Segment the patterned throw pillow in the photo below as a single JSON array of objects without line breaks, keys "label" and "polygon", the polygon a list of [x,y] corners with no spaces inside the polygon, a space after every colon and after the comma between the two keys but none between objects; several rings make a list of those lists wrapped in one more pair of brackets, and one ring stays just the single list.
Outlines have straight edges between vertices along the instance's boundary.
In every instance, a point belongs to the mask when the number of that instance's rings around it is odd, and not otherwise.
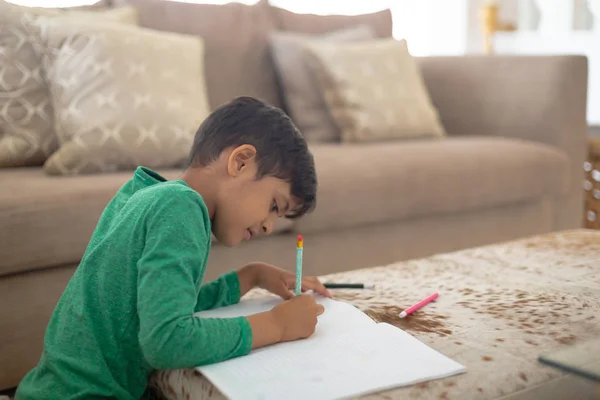
[{"label": "patterned throw pillow", "polygon": [[44,168],[50,174],[58,175],[93,173],[132,169],[140,165],[155,168],[163,168],[183,166],[190,150],[195,132],[209,112],[204,75],[204,45],[200,37],[158,31],[128,25],[96,21],[85,23],[54,19],[40,20],[43,41],[49,52],[44,58],[44,66],[51,92],[60,147],[45,163]]},{"label": "patterned throw pillow", "polygon": [[409,54],[406,41],[385,38],[365,41],[340,43],[321,42],[306,44],[306,49],[312,70],[319,81],[322,92],[331,114],[342,130],[342,139],[346,142],[367,142],[406,138],[443,137],[446,133],[440,121],[438,113],[431,101],[417,64],[413,57]]},{"label": "patterned throw pillow", "polygon": [[139,22],[136,8],[127,7],[94,11],[63,11],[55,9],[33,8],[18,6],[0,0],[0,167],[12,167],[42,165],[49,155],[57,149],[58,143],[53,127],[53,113],[48,90],[41,69],[41,57],[39,43],[39,32],[34,22],[39,17],[56,17],[84,19],[100,18],[135,25]]},{"label": "patterned throw pillow", "polygon": [[273,57],[282,84],[287,110],[297,126],[309,142],[337,142],[341,139],[339,129],[327,111],[327,107],[319,90],[318,84],[305,60],[304,44],[316,41],[331,41],[340,42],[364,40],[375,38],[375,33],[373,29],[365,24],[354,27],[331,32],[321,35],[315,35],[291,32],[277,32],[272,35],[270,44]]}]

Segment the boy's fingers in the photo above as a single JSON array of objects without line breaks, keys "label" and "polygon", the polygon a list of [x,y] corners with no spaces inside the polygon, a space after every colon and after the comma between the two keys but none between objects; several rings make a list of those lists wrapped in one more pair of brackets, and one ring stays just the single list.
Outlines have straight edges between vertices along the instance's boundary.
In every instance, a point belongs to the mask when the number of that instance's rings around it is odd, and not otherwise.
[{"label": "boy's fingers", "polygon": [[325,309],[324,310],[324,306],[320,304],[317,304],[317,310],[316,308],[317,314],[317,316],[319,316],[323,314]]},{"label": "boy's fingers", "polygon": [[[293,288],[295,291],[295,278],[286,281],[286,286],[287,284],[288,289],[292,290]],[[303,280],[301,283],[301,291],[304,292],[309,291],[307,290],[312,290],[312,287],[305,284],[306,282]]]},{"label": "boy's fingers", "polygon": [[[324,296],[329,298],[333,298],[331,292],[319,281],[317,277],[312,276],[310,277],[306,277],[302,279],[301,288],[302,292],[307,292],[305,291],[311,290]],[[286,280],[286,283],[289,289],[295,289],[295,277],[291,277]]]},{"label": "boy's fingers", "polygon": [[291,299],[293,297],[291,292],[289,290],[285,285],[280,285],[273,289],[272,292],[277,295],[281,297],[282,299],[287,300]]},{"label": "boy's fingers", "polygon": [[295,277],[291,277],[291,278],[286,279],[286,284],[289,290],[290,289],[295,289],[295,284],[296,280]]},{"label": "boy's fingers", "polygon": [[329,290],[315,277],[309,277],[308,279],[307,277],[303,283],[303,286],[307,287],[307,288],[316,292],[326,297],[332,298],[332,296]]}]

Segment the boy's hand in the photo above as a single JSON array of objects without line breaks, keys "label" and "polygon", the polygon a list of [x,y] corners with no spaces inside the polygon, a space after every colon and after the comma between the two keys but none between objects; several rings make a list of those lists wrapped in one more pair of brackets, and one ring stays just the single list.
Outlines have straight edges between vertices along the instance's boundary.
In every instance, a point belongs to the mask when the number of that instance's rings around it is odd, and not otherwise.
[{"label": "boy's hand", "polygon": [[274,307],[271,311],[279,329],[280,335],[280,341],[284,342],[307,338],[313,334],[318,321],[317,317],[324,313],[324,307],[316,302],[313,296],[307,295],[299,295]]},{"label": "boy's hand", "polygon": [[249,316],[248,320],[251,326],[252,332],[252,348],[254,349],[280,342],[292,341],[306,338],[311,336],[314,332],[318,321],[317,317],[324,312],[324,307],[316,302],[313,296],[307,295],[301,295],[299,296],[294,296],[290,299],[279,304],[269,311]]},{"label": "boy's hand", "polygon": [[[241,297],[254,287],[259,287],[279,296],[285,300],[291,299],[295,295],[289,290],[295,288],[295,275],[283,269],[264,263],[252,263],[241,268],[238,273],[240,284]],[[331,293],[324,286],[317,277],[311,276],[307,277],[303,277],[301,287],[303,292],[311,290],[326,297],[332,298]]]}]

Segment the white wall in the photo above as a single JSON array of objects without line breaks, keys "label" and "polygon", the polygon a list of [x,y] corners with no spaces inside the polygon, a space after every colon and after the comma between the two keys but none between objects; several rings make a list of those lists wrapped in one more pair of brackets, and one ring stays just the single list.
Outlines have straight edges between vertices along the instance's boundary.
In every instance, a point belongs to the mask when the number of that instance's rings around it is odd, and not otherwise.
[{"label": "white wall", "polygon": [[429,25],[430,38],[429,47],[429,54],[434,55],[461,55],[467,52],[469,43],[468,39],[469,35],[469,9],[471,0],[432,0],[426,1],[420,0],[420,2],[429,3],[429,14],[422,18],[423,21],[428,21]]},{"label": "white wall", "polygon": [[392,10],[394,29],[393,36],[398,39],[407,39],[409,49],[413,55],[422,55],[439,54],[448,55],[463,54],[466,50],[466,39],[467,35],[466,24],[467,9],[469,0],[350,0],[346,1],[336,0],[270,0],[272,5],[284,8],[298,13],[333,14],[353,15],[378,11],[388,8]]}]

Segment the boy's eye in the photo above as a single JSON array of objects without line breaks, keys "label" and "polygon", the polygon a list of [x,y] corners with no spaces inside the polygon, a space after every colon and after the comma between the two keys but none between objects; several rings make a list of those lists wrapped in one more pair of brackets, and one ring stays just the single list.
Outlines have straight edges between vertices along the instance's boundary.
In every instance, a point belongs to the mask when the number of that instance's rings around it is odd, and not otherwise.
[{"label": "boy's eye", "polygon": [[275,214],[279,214],[279,208],[276,201],[273,201],[272,210],[270,211],[277,213]]}]

